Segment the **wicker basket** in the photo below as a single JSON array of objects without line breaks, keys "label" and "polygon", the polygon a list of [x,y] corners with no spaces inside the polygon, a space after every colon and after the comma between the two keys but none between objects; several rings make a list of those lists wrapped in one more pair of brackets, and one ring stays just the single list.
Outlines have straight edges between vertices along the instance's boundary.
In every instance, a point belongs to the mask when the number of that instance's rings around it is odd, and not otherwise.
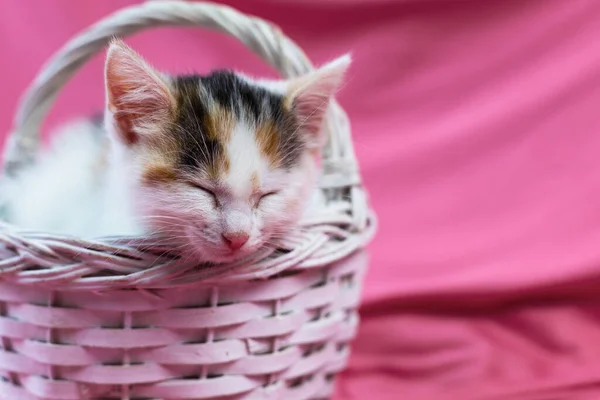
[{"label": "wicker basket", "polygon": [[[330,398],[334,377],[346,364],[349,342],[356,332],[361,283],[367,265],[364,248],[375,230],[374,216],[368,206],[351,144],[349,125],[344,111],[334,102],[329,110],[326,125],[329,135],[320,187],[328,198],[320,214],[302,222],[302,228],[281,243],[277,251],[265,250],[242,262],[210,268],[163,255],[169,249],[154,238],[107,238],[91,241],[22,230],[4,223],[0,228],[0,399],[18,400],[41,399],[277,399],[290,400]],[[43,69],[23,98],[5,154],[5,174],[12,174],[33,161],[38,147],[40,124],[60,89],[85,61],[103,48],[111,37],[128,35],[148,27],[172,25],[203,26],[233,35],[288,78],[309,71],[312,65],[300,49],[271,24],[220,5],[174,1],[155,1],[119,11],[89,28],[65,45]]]}]

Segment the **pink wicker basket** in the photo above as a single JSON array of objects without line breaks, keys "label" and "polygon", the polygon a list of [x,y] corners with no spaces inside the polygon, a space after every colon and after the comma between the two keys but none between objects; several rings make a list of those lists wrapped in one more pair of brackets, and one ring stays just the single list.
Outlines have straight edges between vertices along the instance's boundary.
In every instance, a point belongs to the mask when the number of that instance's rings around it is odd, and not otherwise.
[{"label": "pink wicker basket", "polygon": [[[364,248],[375,231],[374,218],[362,187],[352,147],[348,121],[342,109],[334,102],[329,110],[325,128],[329,134],[321,182],[324,200],[320,213],[302,221],[302,227],[280,242],[278,250],[264,250],[241,262],[209,268],[164,255],[170,249],[155,238],[104,238],[93,241],[22,230],[4,223],[0,229],[0,399],[17,400],[42,399],[70,400],[81,399],[275,399],[292,400],[329,398],[333,389],[334,375],[345,367],[349,343],[356,331],[361,284],[367,264]],[[40,126],[59,90],[85,61],[103,48],[111,37],[128,35],[148,27],[171,25],[198,25],[222,31],[237,38],[288,78],[313,68],[304,53],[273,25],[220,5],[174,1],[154,1],[123,10],[95,24],[65,45],[45,66],[23,98],[5,156],[5,174],[12,174],[33,161],[38,147]]]}]

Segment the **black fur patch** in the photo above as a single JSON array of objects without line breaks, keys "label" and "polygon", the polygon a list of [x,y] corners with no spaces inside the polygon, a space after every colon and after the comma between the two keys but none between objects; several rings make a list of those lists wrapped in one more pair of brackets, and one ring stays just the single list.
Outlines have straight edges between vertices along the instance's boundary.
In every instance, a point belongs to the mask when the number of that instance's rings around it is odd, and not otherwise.
[{"label": "black fur patch", "polygon": [[188,169],[206,168],[223,153],[223,147],[218,141],[209,137],[208,128],[204,123],[208,110],[205,100],[201,98],[199,88],[200,77],[195,75],[181,76],[174,79],[175,96],[177,103],[175,119],[170,134],[174,135],[180,148],[179,161],[182,167]]},{"label": "black fur patch", "polygon": [[215,103],[238,120],[245,121],[250,127],[273,121],[280,135],[278,153],[283,168],[291,168],[296,164],[304,148],[303,142],[297,132],[298,122],[292,113],[285,110],[283,96],[250,84],[230,71],[220,70],[206,76],[194,75],[185,75],[172,78],[177,102],[176,113],[173,125],[172,134],[176,135],[181,150],[179,159],[182,167],[194,169],[207,168],[223,156],[224,152],[223,143],[214,135],[210,135],[206,124],[207,116],[211,104]]}]

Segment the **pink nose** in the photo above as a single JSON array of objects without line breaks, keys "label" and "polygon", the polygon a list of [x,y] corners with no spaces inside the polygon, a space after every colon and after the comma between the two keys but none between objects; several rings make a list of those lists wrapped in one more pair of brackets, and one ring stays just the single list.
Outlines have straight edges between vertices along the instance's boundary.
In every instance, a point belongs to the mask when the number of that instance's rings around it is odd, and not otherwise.
[{"label": "pink nose", "polygon": [[230,233],[223,233],[223,238],[228,247],[232,250],[237,250],[243,246],[247,242],[249,238],[249,234],[244,232],[232,232]]}]

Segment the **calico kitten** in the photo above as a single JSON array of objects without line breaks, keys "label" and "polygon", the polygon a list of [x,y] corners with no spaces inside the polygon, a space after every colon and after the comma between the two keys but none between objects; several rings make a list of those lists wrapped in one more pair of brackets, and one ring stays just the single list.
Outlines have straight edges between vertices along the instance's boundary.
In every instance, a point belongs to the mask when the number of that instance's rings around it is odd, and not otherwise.
[{"label": "calico kitten", "polygon": [[291,229],[302,215],[315,184],[321,148],[324,142],[321,126],[328,103],[341,84],[350,62],[350,56],[344,56],[302,77],[278,81],[255,80],[228,70],[216,71],[206,76],[194,75],[169,76],[154,69],[123,42],[115,39],[109,46],[105,67],[106,96],[105,135],[89,121],[76,123],[60,135],[38,164],[4,186],[11,222],[21,227],[60,232],[89,237],[117,234],[158,233],[177,240],[186,251],[201,260],[216,263],[229,262],[247,255]]}]

